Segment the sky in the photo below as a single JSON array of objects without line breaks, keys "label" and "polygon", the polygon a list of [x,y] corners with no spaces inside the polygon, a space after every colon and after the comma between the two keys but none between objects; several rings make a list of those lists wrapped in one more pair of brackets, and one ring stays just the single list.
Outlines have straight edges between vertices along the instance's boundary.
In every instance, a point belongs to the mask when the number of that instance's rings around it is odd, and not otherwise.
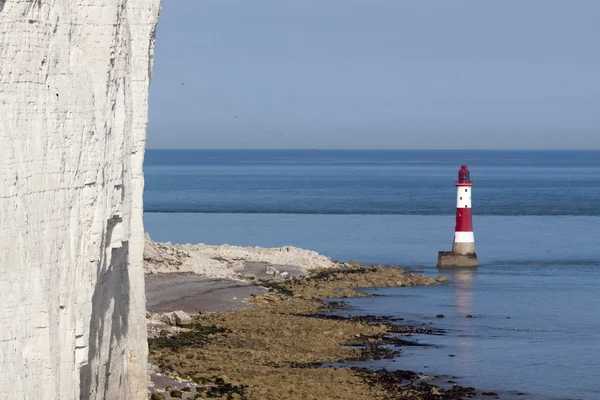
[{"label": "sky", "polygon": [[470,1],[336,0],[164,0],[158,26],[149,108],[148,148],[303,148],[330,149],[600,149],[600,0],[550,0]]}]

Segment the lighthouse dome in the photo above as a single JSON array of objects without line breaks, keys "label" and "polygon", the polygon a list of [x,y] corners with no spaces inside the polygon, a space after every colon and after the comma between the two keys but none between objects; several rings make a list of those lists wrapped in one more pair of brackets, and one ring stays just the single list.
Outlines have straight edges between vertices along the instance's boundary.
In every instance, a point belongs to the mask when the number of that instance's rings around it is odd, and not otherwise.
[{"label": "lighthouse dome", "polygon": [[464,183],[471,183],[470,177],[470,173],[466,165],[462,165],[461,168],[458,173],[458,182],[459,184]]}]

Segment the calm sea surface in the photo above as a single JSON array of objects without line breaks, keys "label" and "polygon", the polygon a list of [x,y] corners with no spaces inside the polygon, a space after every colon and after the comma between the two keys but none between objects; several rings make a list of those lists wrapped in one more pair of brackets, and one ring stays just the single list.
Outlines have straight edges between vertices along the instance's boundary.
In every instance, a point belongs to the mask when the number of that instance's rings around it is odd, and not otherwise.
[{"label": "calm sea surface", "polygon": [[[394,315],[416,324],[424,323],[447,330],[446,336],[424,336],[415,338],[431,347],[408,347],[397,361],[380,363],[387,368],[413,369],[432,375],[458,376],[458,382],[501,393],[503,398],[540,399],[600,399],[600,151],[167,151],[149,150],[146,154],[145,225],[152,239],[160,241],[267,246],[290,245],[313,249],[339,260],[355,259],[360,262],[394,264],[422,268],[427,274],[436,275],[437,251],[451,248],[454,225],[455,199],[454,180],[461,163],[467,163],[474,181],[473,196],[474,227],[480,267],[476,272],[444,272],[451,284],[442,287],[378,289],[377,293],[384,296],[350,300],[354,314]],[[435,318],[436,314],[445,314],[444,320]]]}]

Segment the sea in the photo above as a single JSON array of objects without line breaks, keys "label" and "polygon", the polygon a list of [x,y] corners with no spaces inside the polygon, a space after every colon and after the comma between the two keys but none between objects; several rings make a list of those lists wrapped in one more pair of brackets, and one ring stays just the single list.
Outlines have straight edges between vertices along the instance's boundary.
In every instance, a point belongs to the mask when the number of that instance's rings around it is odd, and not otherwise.
[{"label": "sea", "polygon": [[[196,243],[272,247],[289,245],[315,250],[336,260],[403,266],[434,276],[444,274],[449,280],[448,286],[372,289],[378,296],[348,300],[349,314],[391,316],[404,319],[403,323],[442,329],[446,335],[415,335],[413,339],[424,345],[406,347],[396,360],[378,361],[374,367],[415,370],[431,376],[446,376],[458,383],[497,393],[504,399],[600,399],[600,151],[361,150],[147,150],[145,161],[144,227],[153,240],[177,243]],[[474,233],[480,266],[475,270],[437,270],[437,251],[451,249],[454,229],[457,172],[462,164],[468,165],[474,183],[472,197]]]}]

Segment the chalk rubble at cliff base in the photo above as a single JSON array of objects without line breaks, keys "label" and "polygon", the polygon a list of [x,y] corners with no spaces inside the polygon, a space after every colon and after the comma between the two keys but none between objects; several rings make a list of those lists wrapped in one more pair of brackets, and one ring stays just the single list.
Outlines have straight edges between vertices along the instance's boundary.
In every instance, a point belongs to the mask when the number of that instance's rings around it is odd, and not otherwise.
[{"label": "chalk rubble at cliff base", "polygon": [[445,277],[432,278],[400,268],[365,267],[353,261],[346,263],[333,261],[329,258],[312,251],[287,246],[279,248],[242,247],[225,245],[218,246],[160,243],[154,242],[146,235],[145,257],[146,309],[151,313],[153,322],[164,322],[166,313],[181,311],[192,314],[199,312],[220,312],[250,308],[250,297],[267,293],[269,288],[300,293],[306,298],[351,297],[366,295],[352,289],[363,287],[377,287],[433,285],[445,282]]},{"label": "chalk rubble at cliff base", "polygon": [[263,271],[268,274],[277,274],[281,271],[290,268],[299,274],[304,273],[309,270],[336,268],[345,264],[334,262],[329,258],[314,251],[288,246],[277,248],[246,247],[226,245],[215,246],[202,244],[175,244],[153,242],[147,234],[144,252],[144,266],[146,274],[159,273],[188,272],[203,275],[209,278],[219,278],[240,279],[255,266],[256,272]]}]

